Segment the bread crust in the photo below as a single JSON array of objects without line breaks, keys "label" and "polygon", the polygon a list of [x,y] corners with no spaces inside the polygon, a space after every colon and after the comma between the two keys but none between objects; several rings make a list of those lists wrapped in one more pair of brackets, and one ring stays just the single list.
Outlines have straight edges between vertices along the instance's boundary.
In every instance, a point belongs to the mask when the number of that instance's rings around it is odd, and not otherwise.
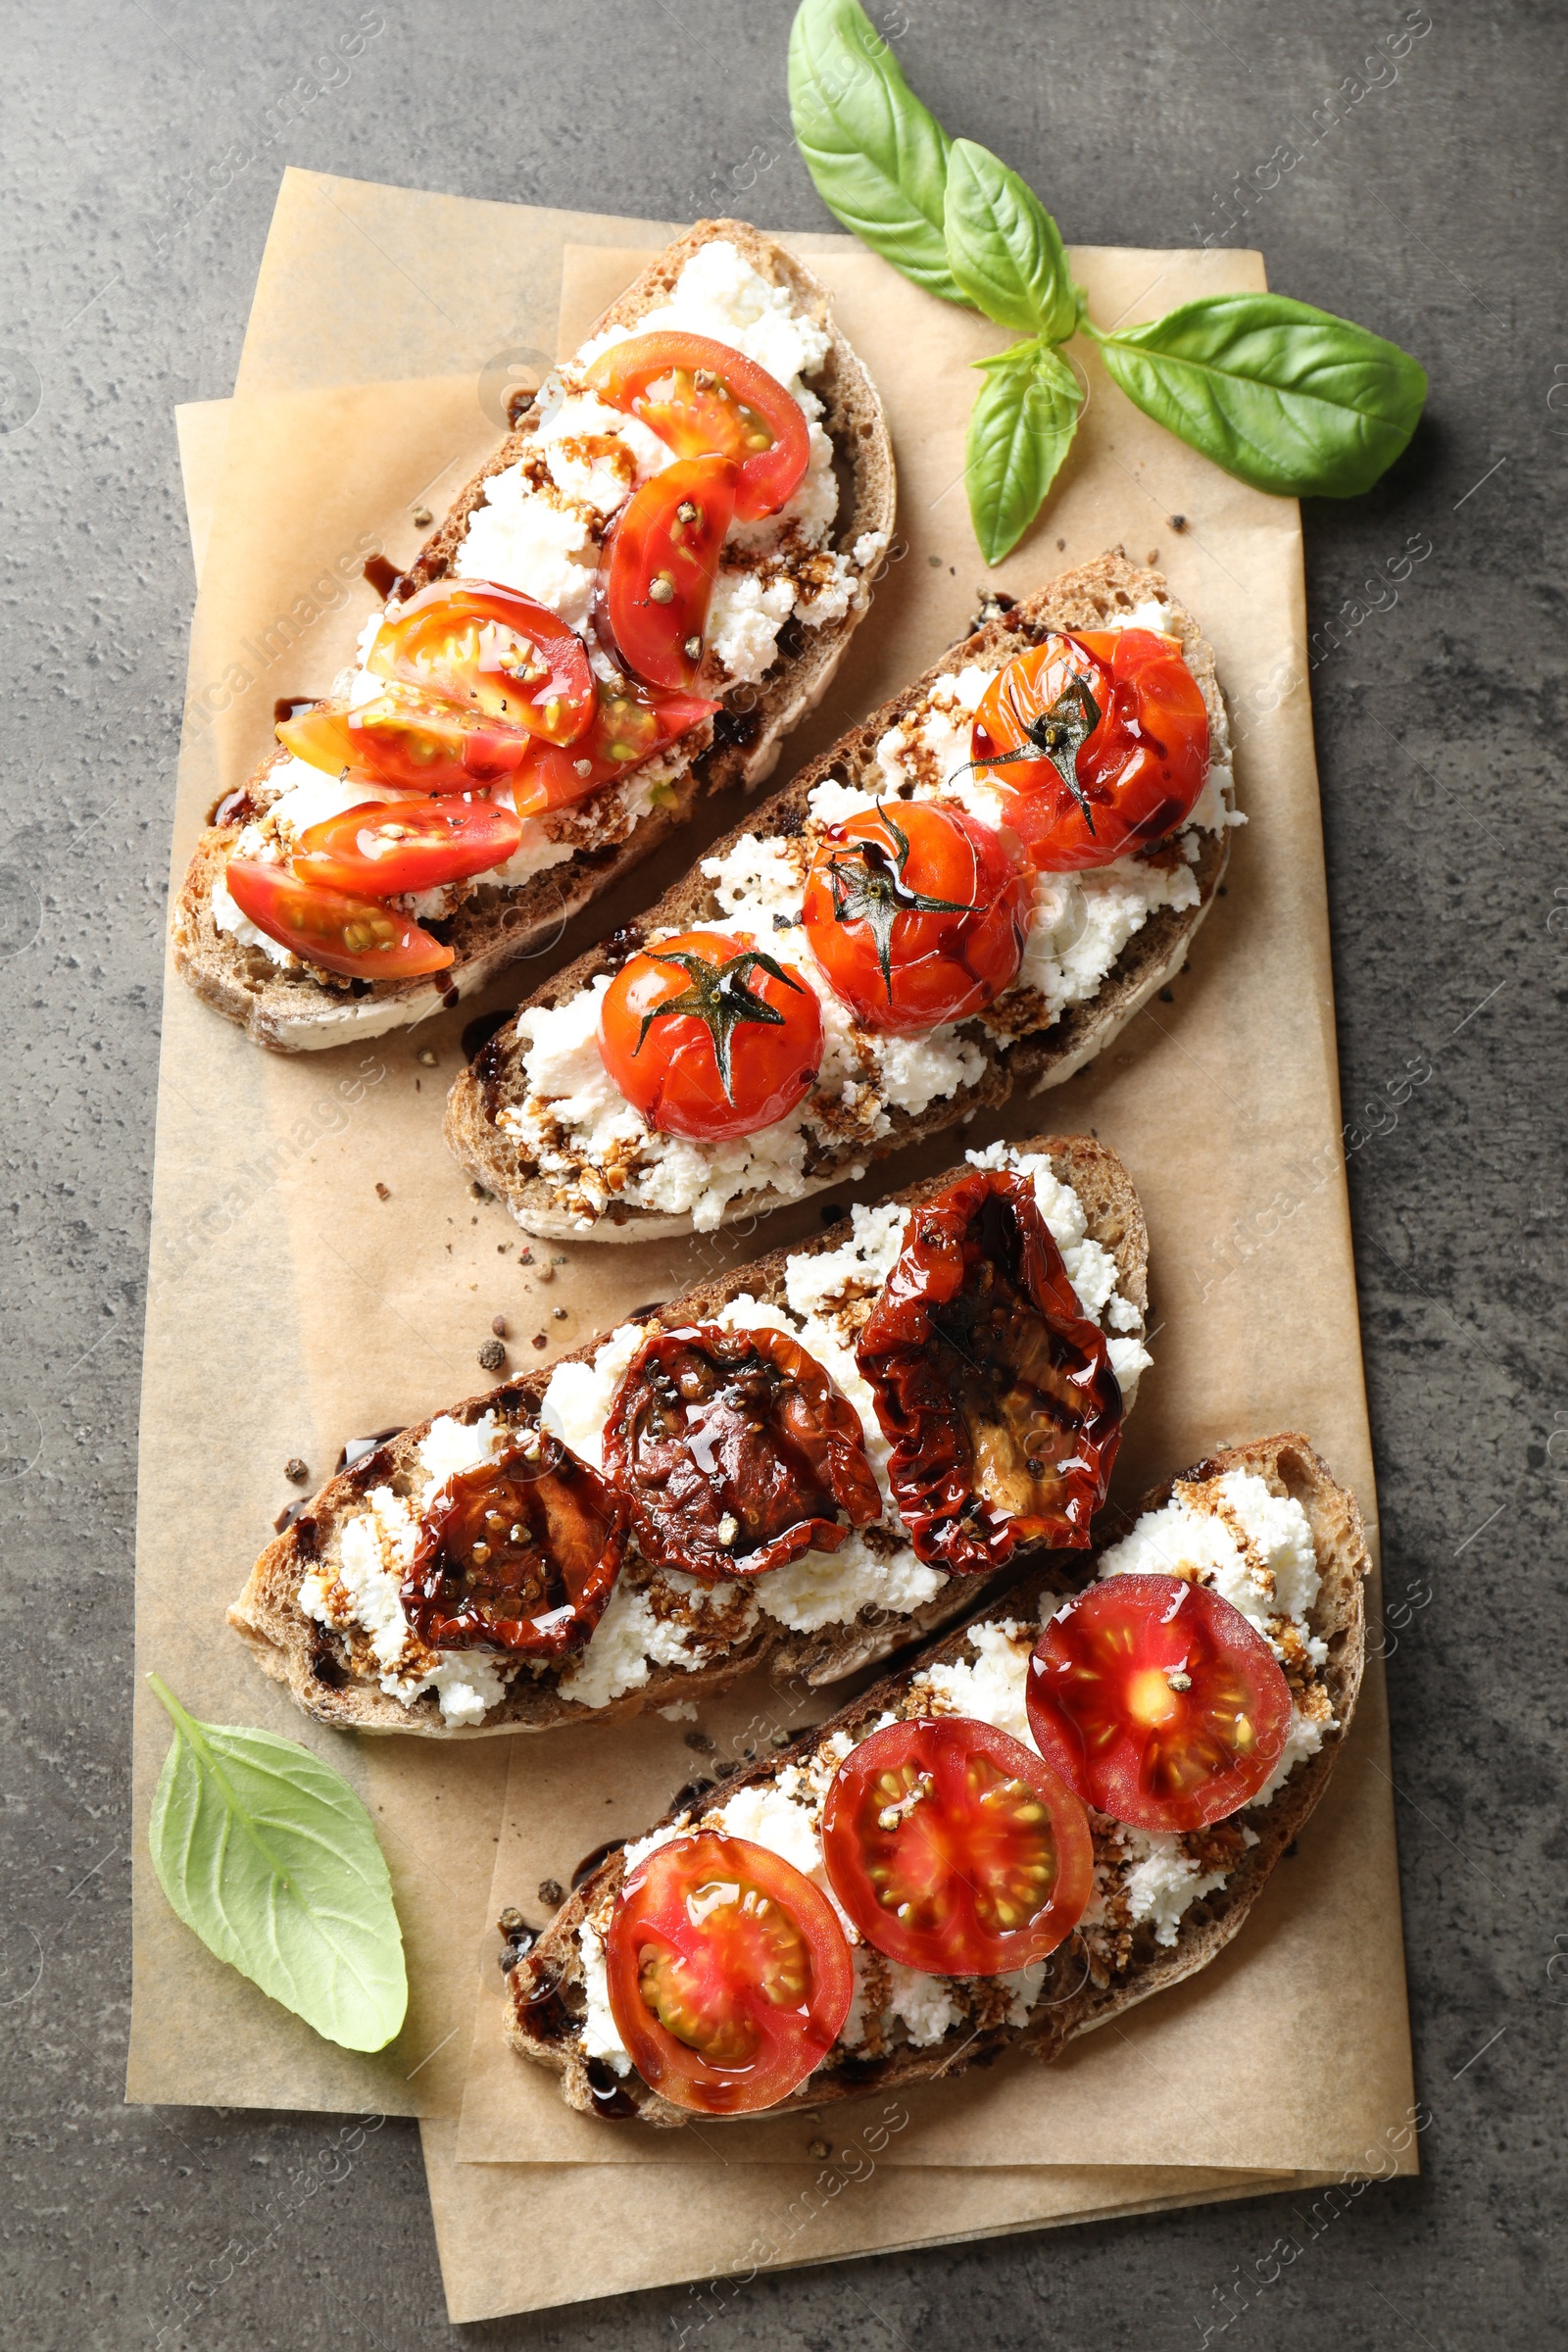
[{"label": "bread crust", "polygon": [[[1157,570],[1131,564],[1119,547],[1062,575],[1011,611],[980,626],[891,701],[855,727],[707,853],[723,858],[744,836],[799,833],[814,788],[831,774],[858,781],[876,772],[875,746],[925,695],[941,672],[1022,652],[1050,627],[1091,629],[1148,600],[1165,602],[1208,711],[1212,757],[1229,759],[1229,732],[1211,647]],[[1222,881],[1228,858],[1229,828],[1201,836],[1195,906],[1157,909],[1129,942],[1093,998],[1069,1007],[1049,1027],[1004,1040],[976,1020],[964,1030],[986,1053],[986,1070],[977,1081],[916,1114],[891,1108],[892,1133],[876,1150],[884,1157],[1021,1090],[1037,1093],[1065,1080],[1102,1049],[1181,966]],[[491,1040],[450,1089],[444,1135],[457,1159],[488,1188],[504,1197],[523,1229],[541,1238],[628,1242],[690,1233],[691,1219],[613,1201],[590,1228],[560,1204],[560,1183],[540,1172],[497,1122],[502,1109],[521,1102],[527,1087],[514,1020]],[[641,920],[645,930],[684,930],[722,917],[710,886],[699,869],[672,887]],[[558,1006],[617,965],[615,948],[601,942],[533,992],[519,1009]],[[807,1195],[833,1185],[865,1146],[848,1145],[808,1165]],[[777,1206],[781,1198],[770,1189],[739,1195],[727,1204],[723,1222]]]},{"label": "bread crust", "polygon": [[[1364,1661],[1364,1583],[1371,1565],[1358,1506],[1301,1433],[1291,1432],[1218,1449],[1179,1477],[1198,1482],[1233,1470],[1254,1470],[1275,1492],[1295,1495],[1310,1520],[1322,1584],[1311,1626],[1329,1644],[1323,1676],[1337,1727],[1263,1808],[1247,1816],[1259,1840],[1232,1867],[1223,1886],[1196,1901],[1183,1916],[1173,1947],[1156,1945],[1147,1928],[1137,1931],[1129,1967],[1102,1984],[1086,1974],[1075,1936],[1053,1955],[1043,1994],[1023,2028],[959,2022],[938,2045],[896,2047],[881,2058],[850,2059],[838,2070],[814,2076],[767,2115],[818,2110],[853,2097],[887,2092],[955,2073],[1014,2047],[1049,2062],[1070,2042],[1205,1967],[1237,1933],[1271,1873],[1317,1804],[1353,1720]],[[622,1879],[622,1848],[617,1847],[565,1902],[527,1954],[508,1975],[507,2039],[515,2052],[558,2073],[566,2104],[593,2113],[595,2104],[586,2056],[574,2032],[554,2039],[534,2027],[527,1995],[542,1984],[558,1984],[565,1994],[582,1984],[577,1931]],[[784,1750],[724,1781],[715,1797],[772,1779],[784,1765],[808,1760],[831,1731],[862,1732],[892,1705],[916,1672],[965,1655],[967,1622],[1003,1610],[1022,1622],[1084,1581],[1071,1555],[1057,1555],[1000,1594],[994,1589],[956,1630]],[[617,2081],[642,2122],[675,2129],[692,2120],[632,2075]],[[1108,1515],[1097,1532],[1096,1552],[1118,1539],[1135,1517],[1169,1500],[1176,1479],[1150,1493],[1135,1512]]]},{"label": "bread crust", "polygon": [[[704,1698],[759,1667],[813,1687],[835,1682],[970,1611],[978,1592],[994,1590],[999,1579],[956,1578],[923,1608],[877,1625],[858,1621],[802,1635],[764,1617],[746,1642],[694,1669],[656,1664],[647,1683],[596,1710],[560,1695],[554,1676],[521,1676],[480,1726],[447,1726],[432,1691],[408,1704],[350,1673],[343,1639],[303,1613],[297,1597],[303,1576],[335,1558],[344,1517],[361,1510],[374,1486],[411,1487],[416,1450],[431,1424],[428,1420],[401,1433],[332,1479],[260,1556],[227,1620],[251,1646],[258,1662],[310,1715],[338,1728],[462,1740],[626,1717],[680,1699]],[[1040,1138],[1016,1148],[1049,1154],[1054,1171],[1078,1194],[1092,1234],[1116,1260],[1118,1292],[1144,1316],[1147,1312],[1148,1236],[1137,1195],[1118,1154],[1093,1137]],[[784,1303],[787,1260],[834,1250],[845,1236],[842,1225],[709,1280],[648,1313],[669,1327],[710,1317],[743,1292],[774,1306]],[[552,1363],[449,1408],[454,1419],[470,1424],[492,1409],[503,1422],[532,1420],[556,1366]],[[917,1207],[953,1181],[952,1170],[886,1198]],[[556,1360],[590,1361],[602,1337]]]},{"label": "bread crust", "polygon": [[[799,632],[801,640],[735,710],[722,713],[712,745],[673,778],[671,801],[640,821],[623,841],[583,849],[513,891],[481,886],[441,929],[455,950],[455,964],[432,978],[326,986],[303,969],[288,971],[216,928],[210,891],[242,828],[241,822],[207,825],[176,897],[171,922],[175,968],[206,1004],[245,1028],[256,1043],[280,1053],[322,1049],[407,1027],[474,994],[510,962],[549,951],[566,923],[690,819],[703,796],[762,781],[777,762],[783,738],[824,694],[865,606],[859,598],[840,619]],[[830,346],[822,370],[811,378],[848,483],[831,545],[849,550],[862,534],[893,531],[896,484],[892,447],[879,397],[861,363],[832,321],[828,292],[810,270],[772,238],[738,220],[703,220],[671,243],[594,327],[630,325],[667,300],[685,264],[707,243],[723,239],[829,331]],[[408,570],[411,592],[447,575],[490,477],[517,462],[538,428],[526,414],[464,490]],[[260,763],[250,787],[265,786],[281,751]]]}]

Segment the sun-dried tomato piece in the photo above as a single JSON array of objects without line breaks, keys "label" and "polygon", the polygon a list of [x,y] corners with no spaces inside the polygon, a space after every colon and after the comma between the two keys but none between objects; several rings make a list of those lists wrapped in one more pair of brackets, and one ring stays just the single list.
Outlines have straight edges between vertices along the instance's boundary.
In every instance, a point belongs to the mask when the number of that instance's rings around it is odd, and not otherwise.
[{"label": "sun-dried tomato piece", "polygon": [[612,1406],[605,1433],[605,1467],[626,1497],[637,1546],[648,1561],[711,1579],[748,1577],[781,1565],[810,1549],[837,1550],[849,1530],[879,1519],[882,1500],[867,1458],[859,1417],[813,1357],[785,1333],[768,1329],[732,1331],[707,1324],[654,1335],[631,1362]]},{"label": "sun-dried tomato piece", "polygon": [[1123,1406],[1102,1335],[1085,1316],[1026,1177],[994,1169],[963,1177],[911,1216],[904,1249],[861,1331],[857,1359],[874,1394],[879,1421],[891,1443],[890,1477],[894,1495],[917,1555],[954,1573],[981,1573],[1004,1564],[1020,1545],[1087,1546],[1090,1518],[1104,1496],[1120,1435]]},{"label": "sun-dried tomato piece", "polygon": [[455,1477],[437,1494],[421,1521],[414,1561],[400,1586],[404,1613],[420,1639],[437,1649],[482,1648],[554,1659],[586,1645],[604,1610],[620,1565],[626,1535],[626,1510],[610,1484],[546,1431],[525,1428],[494,1458]]}]

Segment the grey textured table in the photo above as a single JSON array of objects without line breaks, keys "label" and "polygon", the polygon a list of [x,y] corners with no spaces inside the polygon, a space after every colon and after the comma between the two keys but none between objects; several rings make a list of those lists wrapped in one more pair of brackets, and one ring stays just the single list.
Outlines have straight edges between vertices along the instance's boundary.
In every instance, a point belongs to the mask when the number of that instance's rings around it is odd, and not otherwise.
[{"label": "grey textured table", "polygon": [[[1141,0],[1109,12],[916,0],[884,20],[914,83],[951,127],[987,140],[1026,173],[1079,241],[1260,244],[1276,286],[1382,328],[1426,360],[1433,398],[1412,451],[1372,497],[1306,516],[1348,1157],[1382,1510],[1402,1879],[1419,2090],[1432,2111],[1421,2180],[1366,2189],[1269,2284],[1269,2247],[1294,2225],[1278,2199],[759,2279],[709,2343],[1178,2347],[1220,2336],[1291,2347],[1536,2345],[1561,2341],[1560,2042],[1568,1994],[1558,1629],[1568,1430],[1562,1357],[1565,1176],[1561,1005],[1568,993],[1568,848],[1562,830],[1563,471],[1568,460],[1568,330],[1562,309],[1564,14],[1540,0],[1434,11],[1392,80],[1370,88],[1363,60],[1405,20],[1392,1]],[[415,2132],[389,2125],[262,2258],[217,2285],[271,2198],[327,2141],[317,2119],[126,2109],[121,2096],[129,1995],[127,1794],[134,1446],[170,808],[192,585],[171,409],[229,390],[276,182],[285,162],[418,187],[669,217],[729,208],[783,226],[825,224],[784,127],[785,0],[552,0],[453,10],[74,0],[6,15],[9,139],[0,396],[9,718],[0,868],[5,1259],[0,1285],[0,1504],[5,1524],[8,1889],[0,1922],[7,2137],[5,2341],[22,2346],[429,2346],[448,2338]],[[664,2342],[689,2310],[683,2288],[470,2331],[495,2344]],[[341,87],[310,96],[317,55],[360,24],[368,35]],[[1390,608],[1356,619],[1411,533],[1432,545]]]}]

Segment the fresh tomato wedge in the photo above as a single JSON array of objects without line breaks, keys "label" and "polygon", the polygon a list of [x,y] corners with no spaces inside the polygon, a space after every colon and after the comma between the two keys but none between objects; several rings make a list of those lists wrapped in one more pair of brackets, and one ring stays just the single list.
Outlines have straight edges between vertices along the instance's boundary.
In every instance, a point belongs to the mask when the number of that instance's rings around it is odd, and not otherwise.
[{"label": "fresh tomato wedge", "polygon": [[820,1065],[823,1047],[819,1000],[799,972],[760,951],[750,935],[703,930],[683,934],[630,958],[612,980],[601,1005],[598,1034],[602,1059],[612,1079],[654,1130],[707,1141],[753,1134],[782,1118],[809,1091]]},{"label": "fresh tomato wedge", "polygon": [[367,665],[372,672],[472,708],[482,716],[563,745],[572,743],[592,722],[597,697],[585,644],[547,607],[510,588],[480,581],[441,580],[417,593],[384,623],[370,648]]},{"label": "fresh tomato wedge", "polygon": [[1018,1545],[1086,1546],[1091,1518],[1104,1496],[1122,1432],[1122,1401],[1102,1332],[1084,1313],[1028,1179],[1006,1170],[973,1171],[912,1212],[901,1253],[862,1327],[856,1353],[891,1446],[888,1478],[916,1555],[953,1573],[984,1573],[1006,1563]]},{"label": "fresh tomato wedge", "polygon": [[758,1575],[813,1549],[838,1550],[851,1528],[867,1526],[881,1517],[881,1495],[867,1458],[859,1416],[812,1356],[785,1333],[767,1329],[734,1331],[707,1323],[651,1337],[631,1361],[610,1410],[604,1440],[606,1472],[625,1494],[639,1550],[647,1561],[713,1580]]},{"label": "fresh tomato wedge", "polygon": [[1034,875],[1014,835],[984,826],[954,803],[902,801],[878,806],[832,828],[812,857],[804,899],[805,927],[815,957],[862,1025],[883,1032],[913,1033],[973,1013],[991,1003],[1018,972],[1033,901]]},{"label": "fresh tomato wedge", "polygon": [[977,771],[1002,787],[1007,816],[1040,871],[1060,871],[1101,866],[1170,834],[1186,820],[1201,793],[1208,772],[1208,724],[1203,700],[1176,639],[1139,628],[1117,632],[1051,633],[997,674],[978,708],[971,748]]},{"label": "fresh tomato wedge", "polygon": [[1158,1573],[1131,1573],[1107,1578],[1089,1588],[1047,1624],[1032,1660],[1026,1697],[1031,1731],[1043,1756],[1088,1803],[1130,1825],[1153,1832],[1200,1829],[1235,1811],[1257,1793],[1281,1756],[1292,1722],[1290,1688],[1267,1642],[1230,1602],[1205,1587]]},{"label": "fresh tomato wedge", "polygon": [[299,878],[334,891],[389,897],[427,889],[475,875],[506,862],[521,844],[521,823],[513,811],[487,801],[448,798],[363,804],[307,829],[300,837],[294,867]]},{"label": "fresh tomato wedge", "polygon": [[623,664],[651,685],[672,691],[690,691],[701,669],[711,588],[735,509],[737,468],[724,458],[704,457],[671,464],[635,492],[616,519],[609,537],[601,602],[603,626]]},{"label": "fresh tomato wedge", "polygon": [[690,731],[720,709],[721,705],[692,695],[656,693],[627,681],[621,689],[603,688],[591,728],[571,746],[563,748],[535,741],[525,768],[514,780],[514,797],[520,814],[532,815],[576,802]]},{"label": "fresh tomato wedge", "polygon": [[685,460],[710,454],[732,461],[738,469],[735,517],[746,522],[774,514],[789,500],[807,470],[809,455],[808,430],[800,403],[771,374],[728,345],[697,334],[668,331],[633,338],[606,350],[586,371],[584,382],[606,403],[636,416]]},{"label": "fresh tomato wedge", "polygon": [[938,1975],[992,1975],[1020,1968],[1055,1949],[1078,1923],[1093,1887],[1094,1851],[1085,1806],[1056,1773],[1009,1734],[970,1719],[943,1717],[910,1719],[876,1730],[843,1761],[828,1791],[822,1822],[823,1848],[832,1891],[854,1924],[876,1949],[907,1967]]},{"label": "fresh tomato wedge", "polygon": [[298,875],[287,865],[230,858],[222,879],[239,909],[265,933],[308,962],[335,973],[371,980],[400,979],[446,969],[455,960],[454,951],[394,908],[376,900],[329,890]]},{"label": "fresh tomato wedge", "polygon": [[432,794],[468,792],[511,776],[526,761],[540,740],[522,729],[492,725],[471,710],[394,686],[373,701],[353,709],[318,706],[277,725],[276,736],[290,753],[328,773],[363,775],[384,784]]},{"label": "fresh tomato wedge", "polygon": [[750,2113],[775,2105],[806,2080],[832,2046],[847,2018],[855,1983],[848,1942],[828,1897],[790,1863],[750,1840],[700,1831],[654,1850],[628,1875],[616,1902],[607,1936],[608,1999],[622,2039],[644,2081],[677,2106],[710,2114]]},{"label": "fresh tomato wedge", "polygon": [[585,1646],[602,1615],[623,1556],[626,1509],[611,1485],[544,1430],[524,1429],[491,1459],[449,1480],[422,1516],[414,1559],[400,1586],[404,1613],[417,1635],[434,1648],[480,1648],[547,1658],[562,1657]]}]

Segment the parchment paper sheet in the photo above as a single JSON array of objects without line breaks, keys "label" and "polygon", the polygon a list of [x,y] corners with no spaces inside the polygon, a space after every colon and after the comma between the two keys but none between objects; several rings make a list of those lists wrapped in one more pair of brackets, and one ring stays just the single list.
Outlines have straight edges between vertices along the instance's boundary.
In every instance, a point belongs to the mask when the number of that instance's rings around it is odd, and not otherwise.
[{"label": "parchment paper sheet", "polygon": [[[518,1268],[514,1228],[494,1206],[472,1202],[438,1143],[465,1013],[407,1036],[295,1061],[261,1055],[177,986],[167,992],[142,1458],[138,1648],[200,1713],[271,1726],[330,1751],[367,1793],[392,1862],[418,1992],[401,2041],[378,2061],[338,2054],[208,1957],[167,1911],[145,1863],[144,1811],[168,1735],[141,1710],[136,1995],[129,2091],[135,2097],[450,2113],[476,1978],[494,1980],[494,1942],[483,1931],[509,1744],[525,1787],[557,1743],[345,1740],[304,1723],[244,1658],[220,1617],[286,1493],[284,1457],[300,1451],[318,1477],[355,1433],[417,1415],[481,1385],[472,1352],[501,1310],[514,1326],[513,1361],[548,1360],[528,1345],[541,1329],[551,1348],[607,1324],[638,1302],[817,1225],[813,1203],[758,1232],[659,1249],[567,1251],[548,1292]],[[1227,901],[1215,909],[1173,1003],[1141,1018],[1090,1076],[1004,1121],[1008,1132],[1097,1126],[1130,1164],[1151,1215],[1157,1361],[1131,1426],[1119,1484],[1125,1494],[1225,1437],[1303,1424],[1370,1509],[1373,1500],[1338,1132],[1327,943],[1295,507],[1254,497],[1168,440],[1094,380],[1085,432],[1043,523],[996,577],[1016,590],[1121,538],[1135,557],[1157,548],[1179,593],[1200,613],[1245,739],[1240,782],[1253,823],[1238,837]],[[548,348],[563,247],[660,236],[644,225],[414,196],[291,173],[276,215],[229,423],[190,668],[174,876],[209,803],[266,749],[273,694],[322,686],[347,654],[369,592],[345,586],[368,543],[404,558],[418,538],[409,511],[422,499],[436,510],[491,443],[509,354]],[[793,741],[787,766],[923,665],[964,626],[979,576],[959,477],[969,358],[996,345],[984,324],[926,300],[844,240],[801,239],[889,399],[906,550],[882,586],[824,710]],[[1369,1866],[1333,2013],[1347,2103],[1371,2076],[1375,2138],[1409,2097],[1381,1684],[1376,1662],[1334,1794],[1247,1930],[1239,1951],[1208,1974],[1220,1996],[1298,1934],[1288,1883],[1294,1871],[1334,1883],[1349,1838]],[[642,1826],[691,1767],[677,1728],[654,1724],[600,1759],[575,1732],[577,1798],[598,1834]],[[1075,254],[1100,317],[1147,315],[1202,288],[1262,282],[1256,256]],[[709,2163],[704,2227],[683,2248],[679,2198],[645,2177],[638,2208],[668,2194],[642,2275],[614,2275],[612,2286],[691,2275],[715,2261],[710,2209],[730,2199],[750,2240],[756,2199]],[[564,339],[629,275],[634,260],[611,251],[602,290],[576,256],[566,271]],[[649,897],[699,846],[696,831],[576,928],[580,942]],[[464,2236],[481,2277],[516,2234],[514,2190],[487,2188],[495,2230]],[[988,2226],[955,2201],[967,2177],[878,2166],[931,2184],[946,2235]],[[510,2166],[464,2172],[479,2182],[539,2186],[572,2177]],[[1210,1996],[1199,1987],[1156,2006],[1200,2032]],[[866,1194],[952,1156],[952,1147],[887,1165]],[[430,2136],[439,2227],[454,2132]],[[473,2082],[525,2076],[492,2041]],[[1058,2174],[1037,2174],[1045,2203],[1023,2200],[1018,2227],[1060,2198]],[[558,2299],[547,2279],[473,2313]],[[924,2221],[857,2242],[906,2242]],[[1172,2119],[1139,2087],[1157,2135]]]},{"label": "parchment paper sheet", "polygon": [[[716,2180],[712,2169],[679,2165],[639,2179],[635,2195],[627,2195],[625,2172],[528,2165],[470,2165],[456,2158],[452,2123],[426,2119],[420,2133],[450,2320],[458,2324],[694,2279],[690,2309],[673,2317],[693,2336],[721,2316],[745,2325],[745,2292],[753,2271],[781,2269],[1290,2190],[1304,2233],[1313,2228],[1308,2201],[1328,2176],[1149,2168],[1010,2168],[974,2172],[902,2172],[859,2156],[840,2164],[749,2169],[743,2193]],[[878,2341],[889,2331],[857,2273],[845,2272],[840,2282],[848,2317],[847,2341]],[[1291,2224],[1259,2219],[1259,2254]]]}]

